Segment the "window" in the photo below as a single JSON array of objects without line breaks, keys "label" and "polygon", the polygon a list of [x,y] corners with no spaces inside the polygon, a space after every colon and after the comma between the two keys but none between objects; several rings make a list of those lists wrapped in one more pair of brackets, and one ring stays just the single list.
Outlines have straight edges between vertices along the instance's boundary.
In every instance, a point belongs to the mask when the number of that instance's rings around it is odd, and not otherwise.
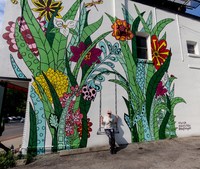
[{"label": "window", "polygon": [[187,41],[187,52],[190,54],[197,54],[198,56],[198,51],[197,47],[198,47],[196,42],[192,41]]},{"label": "window", "polygon": [[148,35],[149,34],[147,34],[143,32],[138,32],[136,35],[136,41],[137,51],[137,55],[138,59],[151,59],[148,57],[152,55],[150,55],[151,51],[150,43],[150,39]]}]

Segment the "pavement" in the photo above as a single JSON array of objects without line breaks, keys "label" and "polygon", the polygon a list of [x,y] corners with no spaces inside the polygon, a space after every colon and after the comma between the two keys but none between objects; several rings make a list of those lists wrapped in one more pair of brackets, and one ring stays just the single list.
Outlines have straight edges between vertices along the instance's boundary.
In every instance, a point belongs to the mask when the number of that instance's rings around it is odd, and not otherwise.
[{"label": "pavement", "polygon": [[19,149],[22,144],[22,134],[21,136],[13,137],[6,140],[1,141],[3,145],[4,144],[6,147],[10,148],[12,144],[14,147],[14,149]]},{"label": "pavement", "polygon": [[162,140],[142,143],[137,143],[125,145],[119,147],[117,153],[112,155],[109,153],[108,146],[84,148],[76,150],[64,151],[52,154],[41,155],[37,156],[35,161],[27,165],[15,167],[15,169],[73,169],[124,169],[200,169],[200,137],[186,137],[184,138],[179,138]]}]

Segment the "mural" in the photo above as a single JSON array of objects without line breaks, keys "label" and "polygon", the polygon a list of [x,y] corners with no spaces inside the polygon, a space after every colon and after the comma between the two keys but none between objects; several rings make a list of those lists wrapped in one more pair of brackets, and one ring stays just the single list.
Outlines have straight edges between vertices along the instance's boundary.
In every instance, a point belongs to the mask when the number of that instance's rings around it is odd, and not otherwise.
[{"label": "mural", "polygon": [[[124,106],[127,106],[127,113],[124,114],[124,119],[130,129],[133,142],[148,141],[176,137],[176,131],[174,117],[174,108],[177,103],[186,102],[182,98],[174,96],[174,81],[176,77],[167,73],[172,55],[171,50],[167,48],[166,33],[160,36],[165,26],[174,21],[170,17],[160,21],[153,27],[152,20],[152,12],[149,13],[147,20],[144,19],[145,12],[140,12],[136,5],[135,8],[137,15],[133,17],[122,4],[123,19],[116,18],[106,13],[111,22],[110,30],[104,32],[95,39],[90,38],[102,26],[103,16],[94,23],[87,23],[90,16],[90,10],[98,10],[98,5],[104,4],[103,0],[92,1],[91,3],[82,3],[84,0],[76,0],[72,6],[66,11],[61,1],[47,0],[32,0],[31,2],[21,0],[20,3],[23,10],[23,15],[9,22],[3,37],[7,42],[10,52],[10,60],[14,71],[18,78],[26,78],[25,73],[16,63],[16,59],[19,59],[26,64],[32,74],[33,80],[31,87],[30,94],[31,102],[29,103],[30,111],[30,125],[28,151],[37,154],[45,153],[46,131],[50,130],[52,141],[52,152],[64,149],[70,149],[86,147],[88,139],[92,130],[91,126],[98,121],[91,122],[88,114],[91,105],[99,91],[103,90],[102,84],[105,80],[105,76],[115,75],[116,79],[111,79],[108,81],[115,83],[123,88],[127,93],[127,97],[121,97],[125,101]],[[152,61],[139,59],[137,57],[136,42],[136,32],[147,32],[151,36]],[[109,36],[116,38],[114,44],[105,39]],[[124,72],[119,72],[117,68],[116,63],[120,64]],[[35,7],[30,9],[30,3]],[[74,19],[79,14],[78,20]],[[143,28],[139,30],[141,24]],[[65,11],[62,16],[61,12]]]}]

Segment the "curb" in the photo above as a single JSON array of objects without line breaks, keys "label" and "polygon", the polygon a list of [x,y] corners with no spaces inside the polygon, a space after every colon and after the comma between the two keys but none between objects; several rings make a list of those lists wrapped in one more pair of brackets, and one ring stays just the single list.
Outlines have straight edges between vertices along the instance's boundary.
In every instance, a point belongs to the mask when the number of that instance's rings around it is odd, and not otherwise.
[{"label": "curb", "polygon": [[98,146],[96,147],[81,148],[76,149],[66,150],[61,150],[59,153],[60,156],[64,156],[73,155],[86,153],[95,152],[101,151],[105,151],[109,150],[109,146]]}]

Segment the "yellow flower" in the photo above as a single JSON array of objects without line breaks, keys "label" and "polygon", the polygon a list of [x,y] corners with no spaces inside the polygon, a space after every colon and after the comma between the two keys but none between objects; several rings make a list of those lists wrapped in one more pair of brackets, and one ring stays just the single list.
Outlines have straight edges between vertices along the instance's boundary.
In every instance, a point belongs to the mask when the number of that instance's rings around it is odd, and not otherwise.
[{"label": "yellow flower", "polygon": [[61,2],[60,1],[46,0],[32,0],[33,4],[38,8],[33,8],[32,10],[39,13],[39,17],[45,17],[47,21],[51,21],[50,20],[53,14],[56,10],[59,7],[59,11],[58,9],[57,16],[55,17],[60,18],[61,18],[61,16],[59,12],[62,11],[63,7],[60,7],[59,6],[61,5]]},{"label": "yellow flower", "polygon": [[[63,92],[64,94],[67,90],[68,86],[68,77],[61,72],[57,71],[52,70],[54,69],[49,68],[47,72],[45,72],[45,74],[51,83],[53,85],[56,92],[59,97],[59,98],[63,96]],[[37,80],[44,90],[50,102],[52,103],[53,100],[47,83],[43,75],[41,75],[35,78]],[[33,83],[33,87],[34,87],[36,92],[40,97],[41,99],[41,95],[37,85],[34,81]]]}]

